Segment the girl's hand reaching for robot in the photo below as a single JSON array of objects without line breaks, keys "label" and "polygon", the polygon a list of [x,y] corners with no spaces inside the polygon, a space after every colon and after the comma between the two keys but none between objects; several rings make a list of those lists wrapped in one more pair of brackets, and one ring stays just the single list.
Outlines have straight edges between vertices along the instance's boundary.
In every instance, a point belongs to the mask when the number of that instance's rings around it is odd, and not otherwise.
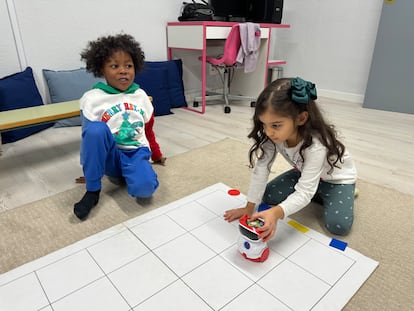
[{"label": "girl's hand reaching for robot", "polygon": [[278,219],[279,219],[284,217],[284,213],[280,206],[275,206],[271,208],[257,213],[256,213],[251,216],[249,220],[254,220],[260,218],[263,220],[264,224],[261,228],[260,226],[260,231],[259,238],[264,242],[266,242],[270,240],[274,235],[276,231],[276,228]]}]

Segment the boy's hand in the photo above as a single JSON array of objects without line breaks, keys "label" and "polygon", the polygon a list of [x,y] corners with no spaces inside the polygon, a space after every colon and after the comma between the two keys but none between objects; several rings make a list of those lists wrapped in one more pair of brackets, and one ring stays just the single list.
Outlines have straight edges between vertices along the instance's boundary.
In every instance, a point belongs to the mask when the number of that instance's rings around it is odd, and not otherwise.
[{"label": "boy's hand", "polygon": [[161,165],[165,166],[165,163],[167,158],[166,157],[162,157],[156,160],[153,160],[153,164]]}]

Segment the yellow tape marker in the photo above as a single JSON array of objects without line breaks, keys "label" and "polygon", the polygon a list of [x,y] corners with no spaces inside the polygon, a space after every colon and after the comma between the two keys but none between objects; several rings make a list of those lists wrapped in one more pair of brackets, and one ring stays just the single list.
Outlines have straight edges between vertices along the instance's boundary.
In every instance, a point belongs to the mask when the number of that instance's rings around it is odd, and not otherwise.
[{"label": "yellow tape marker", "polygon": [[288,221],[289,226],[290,225],[299,231],[302,231],[300,232],[305,233],[310,230],[299,223],[293,220],[289,220],[291,221]]}]

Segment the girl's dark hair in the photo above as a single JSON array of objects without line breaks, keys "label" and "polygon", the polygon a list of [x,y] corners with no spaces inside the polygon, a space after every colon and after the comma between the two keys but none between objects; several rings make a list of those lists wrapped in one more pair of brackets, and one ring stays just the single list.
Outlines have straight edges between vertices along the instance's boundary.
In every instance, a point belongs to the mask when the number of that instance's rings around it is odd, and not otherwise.
[{"label": "girl's dark hair", "polygon": [[299,152],[303,162],[304,160],[303,151],[312,144],[312,136],[318,137],[321,142],[328,150],[326,158],[331,168],[328,173],[332,173],[334,167],[338,167],[337,162],[343,163],[343,157],[345,150],[345,146],[337,139],[337,135],[334,126],[326,123],[321,113],[314,100],[310,100],[305,104],[292,101],[291,78],[283,78],[274,81],[265,88],[258,97],[253,118],[253,128],[248,135],[249,138],[253,138],[254,142],[249,152],[250,166],[254,167],[254,158],[262,158],[264,154],[263,148],[263,144],[269,140],[264,131],[264,127],[259,118],[266,110],[270,108],[279,115],[295,120],[300,113],[304,111],[308,111],[308,118],[304,125],[298,126],[298,134],[304,140]]},{"label": "girl's dark hair", "polygon": [[85,49],[80,54],[82,60],[86,62],[86,70],[91,73],[96,77],[102,77],[103,75],[102,69],[105,63],[114,52],[123,51],[130,55],[134,64],[135,73],[141,71],[144,66],[145,55],[141,48],[139,43],[130,35],[126,34],[120,34],[112,36],[112,35],[100,37],[94,41],[90,41]]}]

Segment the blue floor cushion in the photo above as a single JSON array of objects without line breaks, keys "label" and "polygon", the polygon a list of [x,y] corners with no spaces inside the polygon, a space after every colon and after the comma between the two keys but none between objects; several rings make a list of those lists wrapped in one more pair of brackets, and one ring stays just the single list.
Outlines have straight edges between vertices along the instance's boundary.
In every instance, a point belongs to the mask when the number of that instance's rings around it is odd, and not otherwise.
[{"label": "blue floor cushion", "polygon": [[[36,85],[31,67],[27,67],[24,71],[7,76],[0,79],[0,111],[4,111],[22,108],[38,106],[43,105],[43,101]],[[53,126],[52,122],[47,124],[37,125],[21,129],[13,130],[1,133],[3,143],[8,143],[16,141]]]}]

